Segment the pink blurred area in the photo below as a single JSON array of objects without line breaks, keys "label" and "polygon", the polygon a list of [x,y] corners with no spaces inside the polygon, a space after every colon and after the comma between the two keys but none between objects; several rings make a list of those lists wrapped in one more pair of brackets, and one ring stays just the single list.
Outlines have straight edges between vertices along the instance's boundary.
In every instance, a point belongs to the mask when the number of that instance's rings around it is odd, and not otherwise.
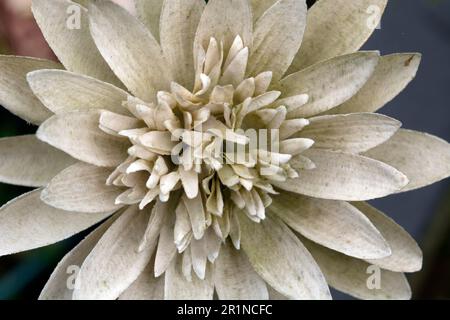
[{"label": "pink blurred area", "polygon": [[[0,54],[10,54],[22,56],[28,56],[55,60],[57,59],[47,44],[31,13],[31,4],[32,0],[0,0]],[[134,4],[133,0],[112,0],[125,8],[129,11],[134,14]]]}]

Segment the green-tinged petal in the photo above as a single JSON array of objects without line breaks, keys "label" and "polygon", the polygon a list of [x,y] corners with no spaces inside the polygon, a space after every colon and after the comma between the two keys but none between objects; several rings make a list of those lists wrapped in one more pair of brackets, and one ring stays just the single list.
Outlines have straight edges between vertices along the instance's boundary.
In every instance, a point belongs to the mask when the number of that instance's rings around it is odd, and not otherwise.
[{"label": "green-tinged petal", "polygon": [[134,0],[138,18],[143,22],[153,35],[155,39],[159,41],[160,33],[160,17],[164,1],[165,0]]}]

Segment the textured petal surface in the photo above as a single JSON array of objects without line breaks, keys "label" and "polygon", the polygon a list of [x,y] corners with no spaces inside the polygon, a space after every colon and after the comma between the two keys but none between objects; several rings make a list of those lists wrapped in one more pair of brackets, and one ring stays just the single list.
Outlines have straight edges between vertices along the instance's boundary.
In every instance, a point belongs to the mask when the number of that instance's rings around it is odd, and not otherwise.
[{"label": "textured petal surface", "polygon": [[160,28],[160,17],[163,4],[165,0],[134,0],[138,17],[147,27],[153,35],[156,40],[159,40],[160,34],[159,30]]}]

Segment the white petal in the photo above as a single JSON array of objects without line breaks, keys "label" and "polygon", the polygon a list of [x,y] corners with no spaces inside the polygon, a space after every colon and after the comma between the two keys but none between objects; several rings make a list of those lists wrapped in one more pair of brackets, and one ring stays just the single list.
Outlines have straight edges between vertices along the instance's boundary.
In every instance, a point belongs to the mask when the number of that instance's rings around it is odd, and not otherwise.
[{"label": "white petal", "polygon": [[191,199],[195,198],[198,195],[199,189],[198,175],[195,171],[195,170],[186,171],[181,165],[178,170],[182,184],[187,197]]},{"label": "white petal", "polygon": [[[361,156],[347,154],[316,149],[310,149],[303,154],[315,163],[316,169],[301,171],[300,178],[289,180],[286,182],[273,182],[274,185],[284,190],[324,199],[352,201],[363,201],[383,197],[401,190],[408,182],[407,177],[396,169],[384,163]],[[294,168],[296,168],[295,158],[289,164]]]},{"label": "white petal", "polygon": [[156,252],[154,272],[155,277],[159,277],[166,271],[172,261],[175,257],[177,253],[177,249],[174,242],[174,226],[173,221],[174,217],[172,212],[166,212],[165,222],[161,229],[157,248]]},{"label": "white petal", "polygon": [[153,268],[153,261],[151,261],[144,270],[138,278],[119,296],[119,300],[164,300],[164,277],[155,278]]},{"label": "white petal", "polygon": [[389,140],[385,143],[367,152],[365,155],[371,158],[379,160],[388,164],[400,170],[407,176],[410,182],[402,191],[407,191],[417,189],[431,184],[446,178],[450,176],[450,144],[440,138],[424,133],[408,130],[401,129]]},{"label": "white petal", "polygon": [[107,186],[106,181],[111,172],[107,169],[93,166],[85,163],[80,162],[66,169],[56,176],[43,191],[41,197],[45,203],[59,209],[90,213],[114,211],[120,208],[115,202],[116,198],[125,190],[112,186]]},{"label": "white petal", "polygon": [[331,297],[327,284],[320,270],[312,257],[300,242],[296,236],[291,232],[285,224],[276,218],[268,217],[259,224],[249,220],[243,213],[239,213],[239,219],[242,230],[242,246],[256,272],[270,285],[285,296],[294,299],[330,299]]},{"label": "white petal", "polygon": [[138,17],[146,26],[153,35],[155,39],[159,41],[160,33],[160,18],[164,0],[134,0]]},{"label": "white petal", "polygon": [[0,210],[0,256],[8,255],[49,245],[60,241],[70,237],[88,228],[107,217],[110,213],[89,214],[64,211],[50,207],[40,200],[41,188],[21,196],[4,205]]},{"label": "white petal", "polygon": [[0,158],[2,159],[0,163],[0,181],[11,184],[36,187],[45,186],[56,175],[64,169],[75,163],[76,160],[62,152],[37,139],[35,135],[27,135],[25,136],[19,136],[0,139]]},{"label": "white petal", "polygon": [[201,239],[203,236],[206,229],[205,220],[205,211],[203,206],[203,202],[200,192],[196,197],[192,199],[188,199],[184,194],[181,200],[182,200],[189,214],[192,226],[194,237],[196,239]]}]

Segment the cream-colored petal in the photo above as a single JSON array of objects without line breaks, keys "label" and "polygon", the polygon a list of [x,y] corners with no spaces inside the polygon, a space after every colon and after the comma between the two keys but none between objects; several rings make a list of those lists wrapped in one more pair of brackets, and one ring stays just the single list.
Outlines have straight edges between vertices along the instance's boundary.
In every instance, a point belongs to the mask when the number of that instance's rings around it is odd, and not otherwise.
[{"label": "cream-colored petal", "polygon": [[61,210],[50,207],[40,200],[41,188],[21,196],[4,205],[0,210],[0,256],[8,255],[49,245],[60,241],[70,237],[88,228],[106,218],[110,213],[84,214],[86,213],[70,212]]},{"label": "cream-colored petal", "polygon": [[32,7],[33,14],[46,40],[49,44],[56,55],[63,64],[67,70],[78,73],[83,74],[120,86],[121,84],[103,59],[95,45],[89,32],[87,9],[72,1],[66,0],[32,0]]},{"label": "cream-colored petal", "polygon": [[450,144],[442,139],[428,134],[410,130],[401,129],[389,140],[385,143],[365,153],[365,156],[384,162],[396,168],[405,174],[408,178],[410,182],[406,187],[401,190],[402,192],[417,189],[431,184],[437,182],[450,176]]},{"label": "cream-colored petal", "polygon": [[250,6],[247,0],[210,0],[204,10],[197,29],[194,45],[194,49],[200,46],[207,48],[212,36],[218,41],[223,41],[224,48],[224,52],[228,52],[236,36],[240,36],[245,46],[251,45],[252,41],[252,15]]},{"label": "cream-colored petal", "polygon": [[134,17],[117,5],[109,1],[101,1],[93,3],[89,6],[89,17],[91,34],[101,54],[114,72],[134,95],[144,100],[151,102],[156,99],[156,93],[160,90],[168,90],[171,76],[169,71],[160,46],[151,34],[149,30]]},{"label": "cream-colored petal", "polygon": [[103,132],[99,127],[100,110],[90,110],[88,111],[75,111],[56,115],[49,119],[40,126],[36,134],[39,139],[67,153],[75,158],[98,166],[111,167],[121,164],[127,158],[127,148],[131,146],[127,139],[111,135]]},{"label": "cream-colored petal", "polygon": [[121,206],[115,204],[115,200],[124,190],[113,186],[107,186],[106,181],[111,172],[110,170],[80,162],[66,169],[56,176],[43,191],[41,195],[41,199],[50,206],[64,210],[76,211],[89,213],[108,212],[119,209]]},{"label": "cream-colored petal", "polygon": [[347,255],[362,259],[374,259],[385,258],[391,255],[391,251],[387,242],[368,218],[357,209],[348,203],[341,201],[325,200],[306,197],[290,193],[284,192],[279,195],[273,197],[272,205],[266,210],[277,215],[283,220],[293,229],[309,239],[324,246]]},{"label": "cream-colored petal", "polygon": [[45,186],[58,173],[76,162],[76,160],[64,153],[37,139],[35,135],[26,135],[0,139],[0,181],[11,184],[35,187]]},{"label": "cream-colored petal", "polygon": [[288,69],[300,47],[306,23],[306,18],[307,6],[305,0],[279,0],[272,6],[257,20],[253,36],[253,43],[251,49],[251,54],[248,66],[247,74],[255,76],[261,72],[268,71],[272,71],[273,75],[273,81],[278,81]]},{"label": "cream-colored petal", "polygon": [[111,225],[115,219],[114,217],[103,223],[78,244],[77,246],[64,256],[52,273],[41,293],[40,292],[39,300],[72,300],[73,290],[77,284],[76,280],[79,269],[88,255],[103,235]]},{"label": "cream-colored petal", "polygon": [[269,297],[266,284],[254,270],[244,252],[235,249],[230,242],[222,246],[218,259],[214,264],[213,278],[215,287],[220,300],[267,300]]},{"label": "cream-colored petal", "polygon": [[160,35],[160,18],[164,0],[134,0],[135,5],[138,18],[143,22],[152,34],[157,41],[159,41]]},{"label": "cream-colored petal", "polygon": [[251,6],[252,6],[253,20],[255,21],[262,16],[265,12],[267,10],[275,3],[278,1],[276,0],[250,0]]},{"label": "cream-colored petal", "polygon": [[381,57],[377,66],[372,76],[358,93],[349,100],[341,105],[329,111],[330,114],[342,114],[360,112],[375,112],[380,109],[386,104],[396,97],[415,77],[421,61],[421,54],[417,53],[400,53]]},{"label": "cream-colored petal", "polygon": [[392,137],[398,130],[401,126],[400,122],[384,115],[369,113],[353,113],[355,114],[322,116],[316,117],[309,119],[311,123],[295,136],[300,137],[314,139],[314,148],[325,149],[353,153],[361,153],[373,148],[383,143]]},{"label": "cream-colored petal", "polygon": [[133,283],[130,287],[129,287],[120,295],[119,300],[164,300],[164,276],[159,277],[155,279],[153,268],[153,261],[150,262],[141,274]]},{"label": "cream-colored petal", "polygon": [[307,103],[299,107],[286,105],[288,112],[288,119],[297,118],[310,117],[329,110],[341,104],[349,99],[359,91],[371,76],[379,60],[379,52],[357,52],[357,53],[341,56],[322,62],[316,64],[306,69],[290,75],[281,81],[278,89],[283,93],[282,98],[285,98],[302,94],[308,94],[309,98]]},{"label": "cream-colored petal", "polygon": [[367,40],[378,25],[387,3],[387,0],[356,0],[352,1],[344,0],[320,0],[308,11],[307,26],[301,47],[289,71],[294,72],[301,70],[315,63],[337,56],[354,52],[360,49]]},{"label": "cream-colored petal", "polygon": [[188,89],[193,89],[195,76],[193,43],[198,24],[200,20],[205,4],[204,0],[166,0],[163,5],[161,15],[161,46],[168,64],[172,69],[174,76],[173,80]]},{"label": "cream-colored petal", "polygon": [[127,100],[128,95],[125,91],[105,82],[86,76],[62,70],[38,70],[27,74],[28,83],[35,94],[48,109],[57,114],[76,110],[95,109],[103,109],[122,114],[130,114],[122,104]]},{"label": "cream-colored petal", "polygon": [[[300,238],[311,253],[323,272],[329,285],[338,290],[360,299],[375,300],[384,300],[388,299],[397,300],[406,300],[411,298],[411,290],[405,275],[401,273],[397,273],[381,269],[377,269],[362,260],[349,257],[316,244],[305,239]],[[380,278],[380,288],[373,287],[376,283],[371,280],[378,275],[373,272],[379,272]]]},{"label": "cream-colored petal", "polygon": [[35,96],[30,89],[26,80],[27,73],[39,69],[60,68],[60,65],[52,61],[24,57],[8,56],[0,55],[0,104],[14,114],[34,124],[40,124],[51,116],[52,114]]},{"label": "cream-colored petal", "polygon": [[422,254],[421,250],[414,239],[399,225],[394,221],[375,208],[366,203],[360,202],[351,204],[367,216],[384,237],[391,247],[392,255],[383,259],[370,260],[367,262],[380,266],[381,268],[396,272],[416,272],[421,270],[422,266]]},{"label": "cream-colored petal", "polygon": [[150,215],[148,211],[140,211],[136,206],[132,206],[123,213],[112,225],[102,237],[83,263],[79,272],[79,287],[75,288],[73,295],[74,300],[85,300],[102,299],[106,300],[118,298],[139,276],[144,270],[151,258],[154,250],[149,250],[138,251],[139,244],[145,231]]},{"label": "cream-colored petal", "polygon": [[[310,149],[303,154],[315,163],[316,169],[301,171],[300,178],[295,179],[291,179],[285,182],[272,182],[275,186],[285,190],[313,197],[334,200],[357,201],[363,201],[383,197],[399,191],[409,182],[405,175],[394,168],[384,163],[361,156],[316,149]],[[295,169],[297,165],[294,157],[289,164]]]},{"label": "cream-colored petal", "polygon": [[248,257],[250,262],[255,270],[268,284],[287,297],[300,300],[307,299],[329,299],[331,298],[328,286],[320,270],[310,254],[304,247],[298,239],[289,229],[286,225],[277,218],[269,216],[259,224],[252,221],[241,211],[239,214],[239,220],[242,232],[241,241],[242,247]]}]

